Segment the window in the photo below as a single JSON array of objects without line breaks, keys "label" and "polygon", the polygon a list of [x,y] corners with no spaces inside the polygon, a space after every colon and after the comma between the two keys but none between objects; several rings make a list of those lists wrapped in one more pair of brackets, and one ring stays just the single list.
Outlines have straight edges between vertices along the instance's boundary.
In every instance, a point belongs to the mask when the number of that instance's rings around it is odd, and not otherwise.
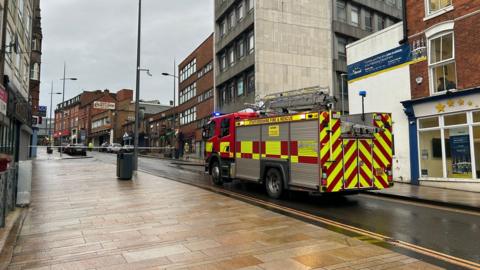
[{"label": "window", "polygon": [[378,16],[377,19],[377,29],[378,31],[381,30],[385,28],[385,18],[381,16]]},{"label": "window", "polygon": [[237,16],[239,21],[240,21],[244,18],[245,14],[244,3],[242,2],[238,5],[237,10]]},{"label": "window", "polygon": [[24,0],[19,0],[18,3],[18,12],[20,19],[24,20],[23,19],[24,11],[25,4],[24,6]]},{"label": "window", "polygon": [[337,36],[337,47],[338,59],[341,60],[346,61],[346,51],[347,39],[343,37]]},{"label": "window", "polygon": [[229,16],[229,28],[232,29],[234,28],[236,24],[236,19],[237,21],[235,11],[232,11]]},{"label": "window", "polygon": [[223,53],[220,57],[220,70],[223,71],[226,69],[226,55],[224,54]]},{"label": "window", "polygon": [[229,65],[232,66],[235,64],[235,52],[234,48],[230,48],[228,54]]},{"label": "window", "polygon": [[372,22],[373,17],[371,11],[366,10],[365,13],[365,30],[370,31],[370,33],[373,29],[373,20]]},{"label": "window", "polygon": [[225,35],[227,30],[226,19],[223,19],[221,22],[219,28],[220,26],[220,35],[223,36]]},{"label": "window", "polygon": [[179,96],[179,104],[182,104],[188,101],[194,97],[196,96],[196,91],[197,89],[196,82],[192,84],[181,90],[180,89]]},{"label": "window", "polygon": [[428,3],[427,8],[428,6],[428,14],[431,14],[440,11],[440,10],[450,6],[452,5],[452,0],[426,0]]},{"label": "window", "polygon": [[196,73],[196,59],[193,59],[193,60],[180,70],[180,82],[182,82],[187,79],[191,76]]},{"label": "window", "polygon": [[252,30],[248,36],[248,53],[250,54],[254,52],[254,46],[255,48],[254,39],[254,34]]},{"label": "window", "polygon": [[346,22],[347,13],[346,12],[346,2],[343,0],[338,0],[336,1],[337,13],[337,18],[339,21]]},{"label": "window", "polygon": [[247,79],[247,89],[248,93],[251,93],[255,91],[255,76],[254,72],[250,72],[252,73],[248,74]]},{"label": "window", "polygon": [[255,4],[255,0],[248,0],[248,10],[250,11],[254,9]]},{"label": "window", "polygon": [[437,117],[422,118],[418,120],[419,126],[419,151],[421,174],[422,177],[427,177],[457,179],[478,179],[480,175],[478,171],[473,169],[473,162],[478,170],[480,166],[480,125],[475,122],[476,111],[472,113],[472,117],[468,116],[469,112],[465,113],[450,114]]},{"label": "window", "polygon": [[243,77],[239,79],[237,83],[237,96],[241,96],[244,95],[244,81]]},{"label": "window", "polygon": [[244,39],[240,39],[237,44],[237,50],[238,58],[241,59],[245,56],[245,43]]},{"label": "window", "polygon": [[449,33],[429,39],[429,67],[430,79],[433,93],[446,91],[447,90],[456,89],[456,72],[454,54],[454,50],[453,33]]},{"label": "window", "polygon": [[351,9],[351,24],[355,26],[358,26],[359,24],[359,8],[355,6],[352,6]]},{"label": "window", "polygon": [[226,118],[227,119],[223,119],[221,123],[221,132],[220,137],[224,137],[230,135],[230,119]]},{"label": "window", "polygon": [[191,107],[193,108],[188,109],[180,114],[180,125],[184,125],[189,124],[195,121],[196,121],[197,118],[196,107]]}]

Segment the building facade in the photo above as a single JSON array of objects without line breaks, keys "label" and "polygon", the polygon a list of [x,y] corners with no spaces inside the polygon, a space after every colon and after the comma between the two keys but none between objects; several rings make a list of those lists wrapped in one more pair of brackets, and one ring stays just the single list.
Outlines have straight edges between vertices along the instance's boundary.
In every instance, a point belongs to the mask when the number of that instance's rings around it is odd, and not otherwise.
[{"label": "building facade", "polygon": [[202,137],[202,131],[203,127],[210,119],[214,111],[213,86],[213,33],[189,55],[179,66],[179,89],[178,98],[179,102],[177,109],[179,120],[179,148],[187,151],[182,151],[189,155],[193,155],[197,157],[202,157],[205,144]]},{"label": "building facade", "polygon": [[410,69],[409,65],[425,58],[411,59],[412,52],[408,43],[401,43],[404,39],[403,23],[401,22],[387,28],[348,45],[347,50],[347,58],[349,103],[348,109],[351,114],[362,114],[362,97],[358,95],[360,91],[366,91],[367,95],[364,101],[365,113],[378,112],[387,112],[392,114],[393,128],[393,141],[386,137],[382,138],[382,144],[393,144],[394,151],[392,168],[395,181],[411,182],[410,151],[408,147],[403,147],[409,143],[409,121],[404,112],[404,108],[400,102],[411,99],[410,82]]},{"label": "building facade", "polygon": [[[270,94],[312,87],[329,88],[331,93],[342,103],[341,91],[346,71],[346,45],[401,20],[401,0],[346,1],[342,0],[328,1],[311,0],[299,2],[292,0],[277,1],[273,0],[215,0],[215,108],[222,112],[231,112],[244,109],[246,104],[256,103],[263,97]],[[348,95],[344,94],[343,105],[348,104]]]},{"label": "building facade", "polygon": [[480,191],[480,76],[478,69],[480,58],[478,27],[480,23],[480,1],[452,0],[443,1],[429,0],[415,1],[407,0],[407,18],[408,40],[413,50],[426,56],[424,61],[410,65],[410,83],[412,99],[403,102],[410,124],[409,128],[412,176],[412,182],[418,184],[476,191]]},{"label": "building facade", "polygon": [[156,152],[163,153],[170,150],[170,149],[174,143],[175,137],[175,132],[174,127],[179,127],[179,121],[174,126],[174,118],[179,119],[173,115],[177,115],[177,111],[176,108],[171,108],[163,112],[152,115],[148,120],[149,124],[150,146],[155,149],[151,149]]}]

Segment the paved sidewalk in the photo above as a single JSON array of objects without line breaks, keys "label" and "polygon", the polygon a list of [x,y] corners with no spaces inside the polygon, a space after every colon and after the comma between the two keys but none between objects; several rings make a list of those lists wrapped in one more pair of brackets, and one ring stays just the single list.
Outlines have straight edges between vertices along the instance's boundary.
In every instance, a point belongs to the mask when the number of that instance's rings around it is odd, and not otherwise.
[{"label": "paved sidewalk", "polygon": [[405,183],[400,183],[396,182],[394,187],[380,191],[370,191],[369,193],[383,196],[414,200],[415,201],[431,203],[439,205],[456,207],[479,211],[480,209],[480,193],[432,187],[424,186],[418,186]]},{"label": "paved sidewalk", "polygon": [[34,163],[33,195],[31,207],[18,240],[9,269],[245,269],[439,269],[428,264],[371,244],[291,218],[224,196],[191,186],[139,172],[135,181],[119,181],[114,177],[115,166],[101,163],[94,159],[79,160],[39,160]]}]

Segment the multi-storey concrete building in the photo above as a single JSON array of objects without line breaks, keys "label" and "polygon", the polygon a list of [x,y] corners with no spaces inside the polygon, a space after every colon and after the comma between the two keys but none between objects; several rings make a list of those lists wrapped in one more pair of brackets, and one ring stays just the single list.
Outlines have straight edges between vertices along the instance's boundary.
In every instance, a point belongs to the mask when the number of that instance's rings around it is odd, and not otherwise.
[{"label": "multi-storey concrete building", "polygon": [[179,66],[179,104],[177,108],[180,126],[178,139],[180,140],[179,144],[179,149],[183,149],[186,144],[188,149],[188,154],[193,154],[198,157],[202,157],[205,145],[202,136],[202,128],[210,119],[214,110],[213,93],[213,33],[189,55]]},{"label": "multi-storey concrete building", "polygon": [[[331,94],[338,98],[341,107],[341,93],[346,71],[346,55],[345,46],[351,42],[400,21],[402,13],[400,0],[373,0],[369,1],[353,0],[339,0],[325,1],[309,0],[305,1],[285,0],[215,0],[215,82],[216,108],[222,112],[230,112],[244,109],[244,103],[256,103],[263,97],[269,94],[311,87],[329,88]],[[347,90],[344,90],[344,104],[348,104]]]}]

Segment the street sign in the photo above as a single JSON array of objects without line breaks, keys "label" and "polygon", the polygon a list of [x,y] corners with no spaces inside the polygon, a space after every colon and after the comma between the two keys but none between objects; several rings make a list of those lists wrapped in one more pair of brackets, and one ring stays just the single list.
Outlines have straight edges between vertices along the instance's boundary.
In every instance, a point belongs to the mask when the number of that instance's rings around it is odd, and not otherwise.
[{"label": "street sign", "polygon": [[6,116],[7,112],[8,94],[6,90],[0,84],[0,113],[1,113]]},{"label": "street sign", "polygon": [[42,117],[46,117],[47,110],[47,106],[39,106],[38,112],[38,116]]},{"label": "street sign", "polygon": [[93,106],[94,109],[113,110],[115,110],[115,103],[110,102],[94,101]]}]

